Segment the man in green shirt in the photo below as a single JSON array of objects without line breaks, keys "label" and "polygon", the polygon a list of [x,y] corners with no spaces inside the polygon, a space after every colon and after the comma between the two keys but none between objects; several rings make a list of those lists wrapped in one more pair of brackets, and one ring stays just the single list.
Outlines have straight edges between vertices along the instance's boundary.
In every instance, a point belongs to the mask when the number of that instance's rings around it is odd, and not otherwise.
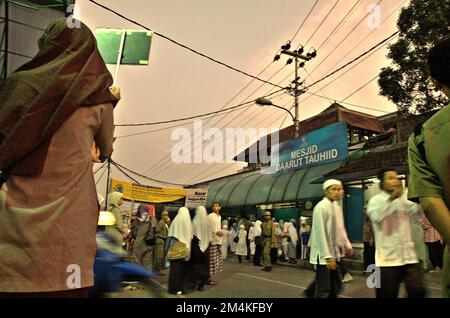
[{"label": "man in green shirt", "polygon": [[265,211],[264,216],[264,221],[262,225],[261,243],[263,251],[264,267],[262,270],[267,271],[271,271],[271,263],[270,252],[273,242],[274,244],[275,232],[275,226],[271,219],[271,211]]},{"label": "man in green shirt", "polygon": [[167,220],[169,217],[168,211],[163,211],[161,220],[158,223],[156,231],[157,235],[156,240],[154,253],[153,270],[159,275],[163,275],[160,271],[164,268],[164,264],[165,256],[164,249],[167,237],[168,237],[168,231]]},{"label": "man in green shirt", "polygon": [[[450,255],[449,251],[450,235],[450,145],[450,106],[447,105],[436,113],[421,126],[417,127],[409,139],[408,148],[410,179],[408,186],[408,199],[419,201],[429,221],[443,237],[447,245],[444,254],[443,287],[444,297],[450,297]],[[438,87],[442,88],[443,92],[450,98],[450,39],[446,39],[431,49],[429,53],[428,63],[431,75]]]}]

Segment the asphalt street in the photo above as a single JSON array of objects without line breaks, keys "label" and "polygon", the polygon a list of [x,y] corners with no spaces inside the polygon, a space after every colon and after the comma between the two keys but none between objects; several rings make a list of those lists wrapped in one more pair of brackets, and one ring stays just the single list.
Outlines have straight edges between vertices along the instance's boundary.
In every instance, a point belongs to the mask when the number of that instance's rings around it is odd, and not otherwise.
[{"label": "asphalt street", "polygon": [[[207,285],[204,290],[181,295],[172,295],[167,292],[167,281],[169,273],[168,269],[163,271],[164,275],[151,280],[147,286],[140,283],[131,283],[120,293],[109,294],[109,297],[119,298],[256,298],[302,298],[306,297],[303,293],[315,275],[314,271],[301,268],[292,265],[284,264],[274,265],[271,272],[266,272],[252,263],[245,261],[240,265],[235,257],[229,257],[224,264],[224,269],[218,276],[218,285],[213,286]],[[344,288],[339,297],[346,298],[375,298],[375,290],[367,287],[367,277],[353,273],[353,281],[343,284]],[[428,273],[424,275],[427,288],[427,296],[433,298],[441,298],[440,273]],[[406,297],[406,292],[403,285],[400,292],[400,297]]]}]

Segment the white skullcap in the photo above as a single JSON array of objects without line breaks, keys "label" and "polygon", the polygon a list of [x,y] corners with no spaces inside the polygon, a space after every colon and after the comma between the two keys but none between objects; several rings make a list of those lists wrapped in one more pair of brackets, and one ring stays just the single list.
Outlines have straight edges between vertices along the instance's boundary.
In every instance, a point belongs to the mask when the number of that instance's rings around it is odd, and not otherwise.
[{"label": "white skullcap", "polygon": [[323,188],[324,190],[330,187],[330,186],[337,185],[342,185],[341,181],[334,179],[330,179],[326,181],[323,184]]}]

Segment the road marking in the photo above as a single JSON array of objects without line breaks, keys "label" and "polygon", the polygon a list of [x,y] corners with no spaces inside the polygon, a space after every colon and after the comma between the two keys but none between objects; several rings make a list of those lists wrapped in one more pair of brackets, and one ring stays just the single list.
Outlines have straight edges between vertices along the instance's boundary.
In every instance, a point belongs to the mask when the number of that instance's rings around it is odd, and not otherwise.
[{"label": "road marking", "polygon": [[[241,273],[237,273],[237,275],[243,276],[247,277],[261,280],[277,284],[291,287],[301,289],[306,289],[307,287],[292,284],[278,281],[273,280],[264,278],[257,276],[246,274]],[[339,295],[340,298],[354,298],[352,297],[343,295]]]}]

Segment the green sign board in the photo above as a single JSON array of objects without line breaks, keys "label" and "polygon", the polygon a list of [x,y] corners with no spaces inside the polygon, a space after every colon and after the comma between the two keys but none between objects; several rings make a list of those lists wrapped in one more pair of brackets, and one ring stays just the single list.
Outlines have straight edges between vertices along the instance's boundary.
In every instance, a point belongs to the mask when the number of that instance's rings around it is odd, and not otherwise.
[{"label": "green sign board", "polygon": [[99,50],[106,64],[117,64],[120,48],[122,41],[122,37],[124,35],[122,53],[121,64],[138,65],[147,65],[149,61],[149,56],[152,36],[153,32],[149,31],[125,30],[119,29],[97,28],[95,34]]}]

